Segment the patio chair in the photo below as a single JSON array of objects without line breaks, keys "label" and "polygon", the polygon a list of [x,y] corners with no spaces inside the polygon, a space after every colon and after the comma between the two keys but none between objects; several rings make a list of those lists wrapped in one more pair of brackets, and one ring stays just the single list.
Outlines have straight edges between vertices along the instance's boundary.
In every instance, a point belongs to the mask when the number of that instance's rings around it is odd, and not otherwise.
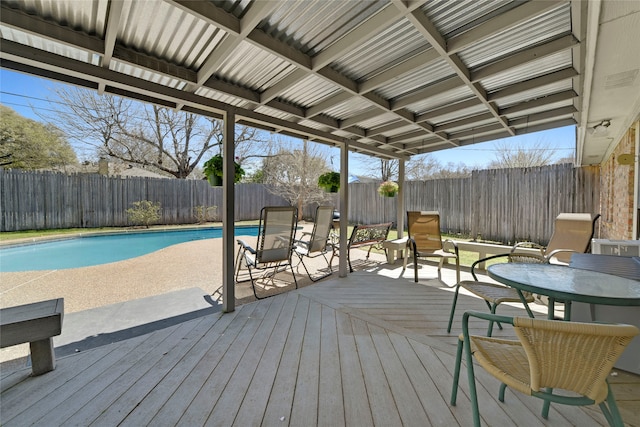
[{"label": "patio chair", "polygon": [[[302,239],[294,241],[294,253],[299,257],[300,263],[304,268],[311,281],[315,282],[332,274],[331,265],[327,256],[327,252],[330,247],[333,254],[333,247],[329,240],[329,236],[332,229],[332,225],[334,214],[333,207],[329,206],[317,206],[313,229],[311,233],[307,232],[302,233]],[[327,264],[328,272],[318,277],[313,277],[304,261],[305,258],[316,258],[322,256]]]},{"label": "patio chair", "polygon": [[[451,240],[447,240],[443,241],[441,237],[439,215],[438,211],[408,211],[407,216],[408,234],[407,249],[411,254],[413,258],[414,272],[414,281],[418,283],[418,258],[439,258],[438,271],[438,278],[441,279],[441,270],[444,260],[453,259],[456,263],[456,283],[460,282],[460,271],[458,249],[456,244]],[[404,257],[402,274],[406,270],[408,255]],[[452,252],[444,246],[452,248]]]},{"label": "patio chair", "polygon": [[[463,317],[463,331],[458,344],[451,399],[451,405],[455,407],[463,349],[465,354],[469,386],[469,395],[472,405],[474,425],[481,426],[472,354],[480,366],[502,383],[499,392],[499,401],[504,402],[506,386],[525,394],[544,400],[542,417],[547,419],[551,402],[570,405],[584,406],[598,404],[610,426],[624,426],[607,378],[613,366],[631,340],[640,332],[636,326],[619,324],[613,325],[511,317],[473,312],[466,312]],[[512,325],[519,340],[509,340],[470,335],[468,327],[469,316]],[[563,394],[554,394],[554,389],[561,390]],[[569,395],[567,391],[578,395]]]},{"label": "patio chair", "polygon": [[[236,239],[239,247],[236,259],[235,278],[237,283],[251,281],[254,296],[258,299],[264,298],[257,295],[255,283],[256,279],[253,274],[254,270],[264,271],[262,278],[273,278],[278,273],[285,270],[289,265],[292,274],[296,289],[298,288],[297,282],[291,261],[295,230],[297,225],[297,208],[293,207],[272,206],[262,208],[260,216],[256,249],[253,248],[241,239]],[[248,270],[249,278],[241,280],[239,276],[243,264]]]},{"label": "patio chair", "polygon": [[531,247],[538,248],[542,256],[549,260],[553,260],[555,263],[568,264],[573,253],[586,253],[590,248],[590,243],[595,231],[595,223],[601,214],[581,213],[560,213],[555,220],[553,234],[546,248],[532,242],[520,242],[513,246],[511,252],[515,252],[518,248],[525,247]]},{"label": "patio chair", "polygon": [[[474,280],[461,281],[457,283],[452,303],[448,325],[447,332],[450,333],[451,329],[460,288],[462,287],[477,296],[481,297],[485,302],[491,313],[494,315],[499,304],[507,302],[515,303],[522,302],[530,318],[534,316],[527,304],[535,301],[533,294],[526,292],[522,292],[523,300],[516,289],[511,287],[491,282],[479,281],[476,273],[476,269],[478,265],[490,260],[502,258],[506,258],[506,262],[537,263],[546,263],[547,261],[544,257],[534,254],[502,254],[485,257],[474,262],[471,267],[471,273]],[[494,322],[490,320],[487,334],[488,338],[492,336]],[[498,322],[498,327],[502,330],[502,326]]]}]

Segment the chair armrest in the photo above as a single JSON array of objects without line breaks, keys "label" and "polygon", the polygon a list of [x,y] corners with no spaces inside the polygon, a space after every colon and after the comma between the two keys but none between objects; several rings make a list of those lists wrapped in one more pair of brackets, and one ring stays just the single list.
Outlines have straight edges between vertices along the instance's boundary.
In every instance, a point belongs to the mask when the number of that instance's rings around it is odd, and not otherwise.
[{"label": "chair armrest", "polygon": [[462,323],[463,327],[463,334],[468,335],[468,321],[469,317],[472,317],[489,321],[497,322],[505,324],[509,324],[513,325],[514,321],[513,317],[482,312],[472,311],[468,311],[463,314],[463,319]]},{"label": "chair armrest", "polygon": [[237,244],[239,244],[243,249],[248,251],[252,254],[255,255],[256,253],[256,251],[248,245],[245,241],[241,239],[237,239]]},{"label": "chair armrest", "polygon": [[506,254],[501,254],[493,255],[476,260],[478,261],[473,262],[470,268],[471,270],[472,275],[475,281],[478,281],[478,279],[475,272],[475,269],[478,264],[483,263],[489,260],[496,259],[502,257],[507,257],[511,254],[508,253],[504,253]]},{"label": "chair armrest", "polygon": [[569,249],[556,249],[545,255],[545,258],[548,264],[550,262],[551,258],[555,257],[557,254],[562,253],[582,253],[580,252],[575,250]]},{"label": "chair armrest", "polygon": [[537,249],[539,249],[542,256],[543,255],[544,257],[544,251],[545,247],[533,242],[520,242],[515,244],[512,248],[510,252],[513,253],[518,249],[516,248],[527,246]]},{"label": "chair armrest", "polygon": [[[453,253],[458,257],[459,256],[459,252],[457,243],[454,241],[450,239],[447,239],[443,241],[443,250],[446,252]],[[453,248],[453,252],[451,252],[449,249],[448,251],[446,245],[451,245]]]},{"label": "chair armrest", "polygon": [[416,244],[415,240],[411,237],[408,237],[406,243],[406,245],[407,249],[413,252],[416,252]]}]

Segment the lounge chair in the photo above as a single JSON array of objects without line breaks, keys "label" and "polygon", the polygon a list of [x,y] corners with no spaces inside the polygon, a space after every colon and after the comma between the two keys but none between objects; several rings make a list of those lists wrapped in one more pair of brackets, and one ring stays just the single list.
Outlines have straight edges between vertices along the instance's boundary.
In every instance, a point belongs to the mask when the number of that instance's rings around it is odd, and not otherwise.
[{"label": "lounge chair", "polygon": [[[539,263],[546,263],[546,258],[535,254],[518,254],[505,254],[495,255],[480,259],[474,262],[471,267],[471,273],[474,280],[469,280],[461,281],[457,283],[451,308],[447,331],[450,334],[453,321],[455,310],[460,288],[462,287],[475,295],[484,299],[491,313],[494,314],[499,304],[507,302],[515,303],[522,302],[530,317],[534,317],[528,305],[535,300],[532,294],[527,292],[521,293],[525,299],[523,302],[517,290],[508,286],[503,285],[490,282],[479,281],[476,272],[477,266],[489,260],[504,258],[506,262]],[[494,322],[490,320],[487,335],[490,337],[492,333]],[[498,323],[499,329],[503,327]]]},{"label": "lounge chair", "polygon": [[551,239],[546,247],[530,242],[520,242],[513,246],[511,253],[516,252],[518,248],[525,247],[531,247],[538,248],[542,256],[549,261],[556,263],[569,264],[572,253],[584,253],[588,252],[595,229],[595,223],[601,214],[581,213],[560,213],[555,220],[553,233]]},{"label": "lounge chair", "polygon": [[[334,214],[333,207],[329,206],[317,206],[313,229],[311,233],[307,232],[303,233],[301,239],[294,242],[294,253],[299,257],[300,263],[304,268],[311,281],[315,282],[332,274],[331,265],[327,257],[327,253],[330,248],[333,255],[333,247],[329,240],[329,235],[332,229],[332,225]],[[304,261],[305,258],[316,258],[322,256],[327,264],[328,272],[320,276],[313,277]]]},{"label": "lounge chair", "polygon": [[[447,240],[443,241],[441,237],[439,215],[438,211],[407,211],[407,217],[408,233],[407,248],[410,252],[413,259],[414,271],[414,281],[418,283],[418,258],[439,258],[438,271],[438,278],[441,279],[441,269],[445,259],[453,259],[456,263],[456,283],[460,282],[460,271],[458,249],[455,243],[451,240]],[[406,270],[408,255],[404,257],[404,261],[402,273]]]},{"label": "lounge chair", "polygon": [[[507,386],[524,394],[543,399],[542,417],[547,419],[551,402],[582,406],[598,404],[610,426],[624,426],[607,378],[615,363],[634,336],[640,332],[636,326],[619,324],[615,325],[572,322],[500,316],[474,312],[466,312],[463,317],[463,330],[458,345],[450,405],[456,405],[459,378],[463,349],[465,354],[474,425],[480,427],[480,417],[472,356],[485,371],[500,381],[499,400],[503,402]],[[512,325],[519,340],[509,340],[470,335],[468,326],[469,316]],[[561,390],[561,394],[553,393],[553,389]]]},{"label": "lounge chair", "polygon": [[[254,270],[264,271],[261,279],[272,278],[278,273],[285,270],[288,265],[292,274],[296,289],[298,288],[297,282],[291,261],[295,230],[297,225],[297,209],[293,207],[279,207],[265,207],[261,210],[256,248],[256,250],[241,239],[237,239],[239,248],[236,260],[236,273],[235,278],[237,283],[251,281],[253,292],[257,299],[262,299],[256,291],[255,281],[258,279],[253,276]],[[240,280],[239,275],[243,266],[248,269],[249,278]]]}]

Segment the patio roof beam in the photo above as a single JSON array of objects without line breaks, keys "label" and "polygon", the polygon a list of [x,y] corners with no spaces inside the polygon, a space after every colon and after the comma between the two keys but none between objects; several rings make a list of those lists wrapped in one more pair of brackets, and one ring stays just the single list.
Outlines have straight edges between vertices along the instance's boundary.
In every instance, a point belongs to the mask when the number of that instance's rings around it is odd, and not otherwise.
[{"label": "patio roof beam", "polygon": [[211,54],[204,62],[198,71],[198,78],[197,82],[198,86],[202,85],[213,75],[215,71],[222,63],[226,59],[227,55],[237,48],[246,39],[250,32],[254,30],[261,20],[277,7],[277,2],[270,2],[264,1],[262,2],[253,2],[240,21],[240,31],[236,34],[228,32],[225,39]]},{"label": "patio roof beam", "polygon": [[492,101],[518,94],[522,92],[542,87],[543,86],[572,78],[578,75],[577,71],[572,66],[564,69],[542,76],[525,81],[521,83],[514,84],[503,89],[493,92],[488,95],[488,99]]},{"label": "patio roof beam", "polygon": [[[222,102],[141,79],[124,75],[111,70],[74,60],[9,41],[5,39],[0,54],[0,58],[21,63],[28,68],[42,68],[82,80],[87,80],[96,84],[103,82],[111,86],[130,92],[138,97],[143,96],[150,102],[155,102],[161,105],[167,105],[181,103],[211,114],[216,114],[218,118],[222,112],[232,108],[238,117],[243,117],[258,123],[277,123],[284,128],[292,129],[303,135],[316,136],[319,140],[341,144],[348,142],[352,145],[370,153],[387,158],[393,155],[384,150],[324,132],[298,125],[289,121],[281,120],[252,111],[236,107],[230,107]],[[88,87],[88,83],[81,86]]]},{"label": "patio roof beam", "polygon": [[[112,1],[109,6],[107,21],[104,38],[104,52],[102,52],[102,60],[101,65],[106,68],[109,68],[116,44],[118,28],[119,28],[122,17],[122,13],[124,4],[122,1]],[[99,84],[98,93],[100,94],[104,93],[105,85],[101,83]]]},{"label": "patio roof beam", "polygon": [[435,126],[433,130],[440,131],[446,131],[448,130],[466,126],[472,126],[477,123],[480,122],[493,119],[494,118],[493,114],[489,113],[484,113],[472,116],[462,119],[451,121],[439,126]]},{"label": "patio roof beam", "polygon": [[[339,52],[343,53],[354,47],[355,40],[359,40],[372,28],[378,28],[371,25],[369,20],[365,27],[361,26],[352,31],[353,37],[346,36],[337,48],[330,48],[331,53],[313,58],[278,41],[256,28],[247,35],[247,40],[264,49],[288,61],[310,73],[320,76],[355,96],[360,96],[377,106],[381,108],[381,113],[392,111],[390,107],[390,102],[373,93],[360,94],[356,83],[326,66],[330,63]],[[223,10],[210,3],[203,5],[198,2],[183,0],[171,0],[180,7],[203,18],[213,25],[221,27],[229,32],[238,34],[240,26],[237,19]],[[404,6],[398,10],[387,8],[375,15],[387,26],[393,23],[386,21],[400,19],[404,13],[410,12],[412,8],[417,8],[420,4],[414,4],[411,9]],[[346,97],[337,96],[332,104],[328,99],[320,106],[311,107],[305,118],[311,118],[321,113],[321,108],[328,109],[344,101]],[[406,114],[398,113],[399,117],[410,123],[415,123],[413,113],[407,111]],[[270,93],[271,100],[276,97],[276,93]],[[423,127],[426,131],[430,133],[430,127]],[[298,73],[295,77],[302,77]],[[295,82],[300,80],[291,79]]]},{"label": "patio roof beam", "polygon": [[512,55],[482,67],[477,70],[471,72],[471,80],[475,83],[481,80],[504,72],[508,70],[562,51],[567,50],[578,44],[578,40],[572,35],[568,35],[558,39]]},{"label": "patio roof beam", "polygon": [[572,105],[568,106],[546,111],[539,113],[529,115],[515,119],[509,121],[510,125],[516,127],[514,126],[526,125],[540,121],[543,121],[551,119],[557,119],[557,117],[570,116],[578,110]]},{"label": "patio roof beam", "polygon": [[560,4],[567,2],[564,0],[550,0],[546,1],[532,1],[524,2],[522,5],[493,18],[471,29],[451,38],[447,42],[447,49],[449,54],[454,54],[464,49],[472,44],[514,27],[536,16],[538,16],[556,7]]},{"label": "patio roof beam", "polygon": [[428,86],[396,100],[392,104],[392,110],[396,110],[407,106],[438,94],[464,86],[464,83],[459,78],[454,76]]},{"label": "patio roof beam", "polygon": [[359,93],[364,94],[372,91],[388,83],[400,78],[404,75],[418,68],[423,67],[440,58],[435,49],[430,49],[390,68],[366,81],[362,82],[359,87]]},{"label": "patio roof beam", "polygon": [[561,92],[556,94],[543,97],[528,101],[510,107],[500,108],[500,115],[508,115],[517,113],[528,110],[528,109],[544,107],[544,106],[559,102],[571,100],[578,96],[572,89],[567,91]]},{"label": "patio roof beam", "polygon": [[84,34],[74,30],[28,14],[11,8],[2,3],[0,6],[0,17],[3,24],[55,42],[60,43],[79,48],[94,54],[104,55],[105,51],[105,41],[97,37]]},{"label": "patio roof beam", "polygon": [[[435,26],[421,10],[416,10],[406,16],[426,39],[455,72],[463,82],[486,107],[488,111],[492,113],[497,121],[502,124],[509,133],[513,135],[513,130],[509,129],[508,124],[499,114],[496,106],[491,103],[487,98],[486,91],[477,83],[471,82],[470,72],[459,57],[453,52],[449,52],[447,44],[443,37],[437,30]],[[394,0],[396,5],[402,5],[401,0]]]},{"label": "patio roof beam", "polygon": [[416,122],[423,122],[433,118],[453,113],[454,112],[480,105],[482,104],[480,100],[476,98],[472,98],[467,100],[453,104],[449,104],[445,106],[434,109],[423,113],[416,116]]},{"label": "patio roof beam", "polygon": [[371,135],[372,136],[382,134],[410,126],[410,125],[405,122],[396,121],[396,122],[391,123],[374,128],[372,128],[367,131],[367,135]]}]

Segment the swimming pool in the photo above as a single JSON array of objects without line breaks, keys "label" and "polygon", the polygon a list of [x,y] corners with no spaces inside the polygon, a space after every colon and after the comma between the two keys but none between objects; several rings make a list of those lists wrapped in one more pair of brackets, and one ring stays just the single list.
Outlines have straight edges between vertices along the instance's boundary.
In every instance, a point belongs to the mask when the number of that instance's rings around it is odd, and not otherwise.
[{"label": "swimming pool", "polygon": [[[58,270],[90,266],[114,262],[136,257],[150,253],[169,246],[190,241],[222,237],[222,227],[183,230],[157,231],[142,231],[81,236],[72,238],[9,247],[0,249],[0,272],[11,272],[41,270]],[[235,235],[245,235],[256,236],[258,232],[258,226],[235,227]]]}]

